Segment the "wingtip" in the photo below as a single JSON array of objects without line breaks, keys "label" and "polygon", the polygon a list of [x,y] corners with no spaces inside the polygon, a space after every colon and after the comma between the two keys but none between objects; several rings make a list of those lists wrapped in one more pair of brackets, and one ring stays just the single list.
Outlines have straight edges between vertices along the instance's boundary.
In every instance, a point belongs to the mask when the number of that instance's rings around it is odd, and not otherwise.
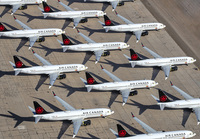
[{"label": "wingtip", "polygon": [[103,69],[104,69],[102,65],[100,65],[102,70]]},{"label": "wingtip", "polygon": [[60,2],[60,0],[57,1]]},{"label": "wingtip", "polygon": [[116,15],[118,15],[117,11],[114,9],[113,9]]},{"label": "wingtip", "polygon": [[126,103],[123,102],[122,106],[124,106]]},{"label": "wingtip", "polygon": [[33,55],[35,52],[32,48]]},{"label": "wingtip", "polygon": [[131,112],[132,117],[135,117],[133,113]]},{"label": "wingtip", "polygon": [[77,28],[77,32],[79,33],[80,32]]},{"label": "wingtip", "polygon": [[14,16],[13,17],[16,21],[16,17]]},{"label": "wingtip", "polygon": [[72,138],[75,138],[76,134],[75,136],[74,134]]},{"label": "wingtip", "polygon": [[144,47],[143,43],[141,43],[142,47]]},{"label": "wingtip", "polygon": [[49,90],[51,87],[53,86],[49,86]]},{"label": "wingtip", "polygon": [[53,92],[55,91],[52,91],[53,95],[55,96],[57,95]]},{"label": "wingtip", "polygon": [[171,80],[170,83],[172,87],[173,85],[172,81]]}]

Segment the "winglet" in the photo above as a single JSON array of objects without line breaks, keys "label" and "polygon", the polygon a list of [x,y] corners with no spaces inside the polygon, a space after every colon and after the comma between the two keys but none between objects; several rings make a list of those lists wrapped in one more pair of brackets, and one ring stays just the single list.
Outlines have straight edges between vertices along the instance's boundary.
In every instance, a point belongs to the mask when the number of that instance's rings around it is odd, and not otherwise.
[{"label": "winglet", "polygon": [[15,18],[17,17],[13,16],[15,20],[17,19]]},{"label": "winglet", "polygon": [[115,9],[115,14],[118,15],[117,11]]},{"label": "winglet", "polygon": [[75,138],[76,135],[74,133],[72,138]]},{"label": "winglet", "polygon": [[143,43],[141,43],[142,47],[144,47]]},{"label": "winglet", "polygon": [[132,117],[135,117],[132,112],[131,113]]},{"label": "winglet", "polygon": [[103,69],[104,69],[102,65],[100,65],[102,70]]},{"label": "winglet", "polygon": [[35,52],[32,48],[33,55]]},{"label": "winglet", "polygon": [[55,96],[57,95],[53,92],[55,91],[52,91],[53,95]]},{"label": "winglet", "polygon": [[77,28],[77,32],[79,33],[80,32]]},{"label": "winglet", "polygon": [[171,86],[173,86],[173,83],[170,81]]}]

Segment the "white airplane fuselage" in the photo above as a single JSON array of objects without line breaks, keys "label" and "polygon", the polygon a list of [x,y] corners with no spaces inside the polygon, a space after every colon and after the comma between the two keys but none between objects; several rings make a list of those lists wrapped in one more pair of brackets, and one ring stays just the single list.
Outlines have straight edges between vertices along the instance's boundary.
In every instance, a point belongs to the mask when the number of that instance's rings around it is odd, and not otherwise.
[{"label": "white airplane fuselage", "polygon": [[165,107],[174,108],[193,108],[200,107],[200,99],[196,98],[195,99],[185,100],[178,100],[170,102],[158,103],[156,104],[161,105],[161,104],[164,105]]},{"label": "white airplane fuselage", "polygon": [[78,17],[83,18],[96,17],[100,17],[106,14],[102,11],[96,10],[86,10],[84,11],[67,11],[53,12],[47,13],[49,12],[44,12],[43,14],[46,19],[46,17],[59,18],[76,18]]},{"label": "white airplane fuselage", "polygon": [[142,23],[138,24],[126,24],[111,26],[104,26],[103,28],[107,30],[115,31],[124,32],[131,32],[140,30],[144,31],[148,31],[159,30],[165,28],[166,26],[161,23]]},{"label": "white airplane fuselage", "polygon": [[191,138],[193,137],[197,134],[192,132],[193,131],[185,130],[181,130],[177,131],[173,131],[159,132],[155,133],[143,134],[127,137],[121,137],[115,139],[176,139]]},{"label": "white airplane fuselage", "polygon": [[102,90],[116,90],[131,89],[129,90],[133,89],[148,88],[153,87],[157,85],[158,85],[158,83],[152,80],[136,80],[134,81],[127,81],[115,82],[111,82],[99,84],[91,85],[87,84],[86,87],[88,87],[89,86],[93,88],[91,89]]},{"label": "white airplane fuselage", "polygon": [[135,65],[144,66],[162,66],[167,64],[170,65],[180,65],[185,64],[194,63],[196,60],[191,57],[172,57],[170,58],[161,58],[149,59],[134,61],[128,61],[131,63],[135,63]]},{"label": "white airplane fuselage", "polygon": [[65,50],[81,51],[89,51],[102,50],[100,49],[105,50],[111,50],[122,49],[127,48],[130,46],[125,43],[121,42],[107,42],[105,43],[91,43],[85,44],[69,45],[63,45],[62,47],[67,49]]},{"label": "white airplane fuselage", "polygon": [[81,64],[67,64],[63,65],[58,65],[42,66],[36,66],[24,68],[16,68],[13,70],[17,71],[15,70],[20,70],[20,73],[35,74],[50,74],[56,72],[61,72],[59,73],[68,72],[75,72],[82,71],[87,69],[87,67]]},{"label": "white airplane fuselage", "polygon": [[48,0],[0,0],[0,5],[7,5],[20,4],[24,5],[28,4],[29,5],[40,4],[43,2],[41,1],[46,1]]},{"label": "white airplane fuselage", "polygon": [[51,28],[47,29],[38,29],[22,30],[16,30],[10,31],[0,32],[0,36],[8,37],[19,38],[23,38],[23,37],[27,38],[33,36],[55,36],[60,35],[64,32],[60,29],[54,28]]},{"label": "white airplane fuselage", "polygon": [[42,119],[49,120],[72,120],[80,118],[86,119],[85,118],[99,117],[103,117],[108,116],[114,113],[114,111],[109,110],[111,109],[103,108],[97,108],[95,109],[85,109],[81,110],[67,111],[63,111],[50,113],[44,114],[37,114],[33,115],[33,117],[42,116],[41,120]]}]

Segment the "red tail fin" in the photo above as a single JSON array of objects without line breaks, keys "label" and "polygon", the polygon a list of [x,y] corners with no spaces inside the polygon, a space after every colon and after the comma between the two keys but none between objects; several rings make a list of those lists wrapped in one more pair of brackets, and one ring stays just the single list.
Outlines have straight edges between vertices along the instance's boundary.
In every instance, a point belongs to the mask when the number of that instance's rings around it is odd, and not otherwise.
[{"label": "red tail fin", "polygon": [[35,101],[33,102],[34,104],[36,114],[46,114],[47,113],[44,108],[43,108]]},{"label": "red tail fin", "polygon": [[0,23],[0,32],[7,31],[8,31],[2,23]]},{"label": "red tail fin", "polygon": [[15,63],[16,68],[25,68],[26,66],[21,62],[17,56],[13,56]]},{"label": "red tail fin", "polygon": [[159,89],[159,96],[160,102],[170,102],[170,100],[169,99],[161,89]]},{"label": "red tail fin", "polygon": [[44,12],[54,12],[49,6],[46,2],[43,1],[42,3],[43,3]]},{"label": "red tail fin", "polygon": [[62,34],[63,44],[66,45],[73,45],[73,44],[68,37],[64,34]]},{"label": "red tail fin", "polygon": [[126,131],[121,125],[117,124],[118,133],[119,137],[129,137],[130,136]]},{"label": "red tail fin", "polygon": [[87,84],[91,84],[90,85],[94,84],[98,84],[94,78],[87,72],[86,73]]},{"label": "red tail fin", "polygon": [[131,60],[135,61],[140,60],[142,60],[138,55],[133,49],[130,49],[130,52]]},{"label": "red tail fin", "polygon": [[104,15],[104,18],[105,26],[114,26],[114,25],[110,19],[109,20],[108,16]]}]

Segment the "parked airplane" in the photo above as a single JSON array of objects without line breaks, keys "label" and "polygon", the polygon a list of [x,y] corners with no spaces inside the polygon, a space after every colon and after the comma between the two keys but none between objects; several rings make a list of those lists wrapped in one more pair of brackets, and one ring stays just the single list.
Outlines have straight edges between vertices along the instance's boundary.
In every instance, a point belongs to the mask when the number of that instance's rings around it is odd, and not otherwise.
[{"label": "parked airplane", "polygon": [[144,49],[151,54],[154,58],[155,59],[141,59],[136,52],[132,49],[130,49],[130,54],[131,58],[124,54],[124,56],[129,60],[129,64],[130,62],[133,69],[136,66],[134,65],[143,66],[147,66],[151,67],[155,66],[159,67],[164,71],[165,75],[165,81],[169,76],[170,71],[174,71],[178,70],[178,69],[177,65],[181,65],[186,64],[193,63],[197,60],[191,57],[174,57],[164,58],[159,55],[148,48],[146,47],[141,43]]},{"label": "parked airplane", "polygon": [[43,9],[39,9],[43,12],[44,18],[48,17],[57,18],[66,18],[73,19],[74,25],[74,29],[79,23],[80,22],[87,22],[87,18],[96,17],[100,17],[106,14],[102,11],[98,10],[89,10],[79,11],[75,11],[71,8],[58,0],[59,4],[60,4],[67,10],[69,11],[60,11],[56,12],[51,9],[46,2],[43,2],[43,6],[44,10]]},{"label": "parked airplane", "polygon": [[63,49],[63,53],[64,52],[68,50],[77,51],[89,51],[94,53],[96,58],[96,60],[95,64],[99,61],[102,55],[108,55],[110,54],[108,50],[114,50],[128,48],[129,46],[129,45],[123,42],[112,42],[96,43],[96,42],[92,40],[88,37],[83,34],[78,30],[77,30],[80,35],[89,43],[85,44],[73,44],[68,37],[64,34],[62,34],[62,37],[63,41],[62,43],[59,39],[58,41],[61,45]]},{"label": "parked airplane", "polygon": [[102,65],[101,66],[102,70],[115,82],[102,83],[98,83],[87,71],[86,73],[86,77],[87,81],[82,78],[79,78],[85,83],[85,87],[86,87],[88,92],[89,92],[93,89],[100,90],[115,90],[119,91],[122,95],[123,99],[123,105],[122,103],[123,107],[127,101],[129,95],[135,95],[137,94],[137,90],[136,92],[135,89],[150,88],[155,86],[159,84],[158,83],[152,80],[143,80],[127,81],[123,81],[105,69],[104,69]]},{"label": "parked airplane", "polygon": [[104,22],[106,23],[102,23],[100,20],[99,23],[100,23],[104,26],[103,27],[107,33],[110,29],[111,31],[126,32],[132,32],[136,37],[136,41],[137,39],[136,43],[140,40],[141,36],[143,36],[148,35],[148,31],[152,31],[157,30],[155,31],[162,29],[166,27],[164,24],[160,23],[139,23],[135,24],[124,17],[120,15],[115,11],[116,15],[122,19],[126,24],[118,25],[114,25],[110,19],[109,19],[107,15],[104,15]]},{"label": "parked airplane", "polygon": [[124,138],[129,139],[167,139],[171,138],[170,139],[191,138],[195,136],[196,134],[189,130],[185,130],[171,131],[157,131],[152,128],[146,124],[136,117],[131,113],[133,118],[134,119],[145,129],[148,134],[131,135],[129,134],[128,133],[121,125],[117,124],[118,133],[112,129],[110,127],[111,132],[115,135],[116,135],[117,138],[115,139],[120,139]]},{"label": "parked airplane", "polygon": [[171,101],[162,90],[159,90],[159,99],[153,95],[152,96],[158,103],[156,104],[160,105],[160,109],[163,110],[164,110],[165,107],[172,108],[187,108],[192,109],[195,114],[197,118],[197,125],[199,125],[200,123],[200,99],[198,98],[194,98],[174,85],[170,82],[172,87],[178,92],[186,99],[184,100],[173,100]]},{"label": "parked airplane", "polygon": [[19,73],[36,74],[48,74],[50,77],[50,84],[49,88],[51,88],[56,80],[59,76],[63,77],[63,74],[61,73],[68,72],[77,72],[82,71],[87,69],[88,67],[85,66],[81,64],[69,64],[57,65],[53,65],[49,62],[40,56],[32,50],[34,56],[40,60],[43,65],[44,66],[38,66],[28,67],[23,64],[19,59],[17,56],[13,56],[14,58],[15,64],[10,61],[9,61],[12,66],[14,67],[15,75],[18,75]]},{"label": "parked airplane", "polygon": [[83,119],[90,118],[101,117],[105,117],[113,114],[114,112],[107,108],[103,108],[87,109],[76,109],[63,100],[59,97],[53,92],[54,97],[59,101],[66,110],[67,111],[52,112],[48,112],[41,106],[35,101],[33,102],[34,104],[35,109],[34,109],[29,106],[28,105],[29,109],[33,112],[34,115],[32,116],[35,117],[35,123],[39,122],[40,119],[51,120],[71,120],[73,124],[73,138],[76,136],[79,130],[81,125],[82,125],[86,126],[91,124],[91,121],[89,120],[85,120]]},{"label": "parked airplane", "polygon": [[113,12],[115,10],[117,6],[121,6],[125,4],[123,3],[126,2],[130,1],[134,2],[134,0],[84,0],[84,2],[88,1],[91,2],[89,1],[94,2],[109,2],[112,6],[113,11],[112,9]]},{"label": "parked airplane", "polygon": [[61,35],[61,34],[66,32],[60,29],[56,28],[40,29],[32,29],[14,17],[15,21],[25,30],[14,30],[10,31],[5,28],[1,22],[0,25],[0,36],[4,37],[19,38],[28,38],[30,42],[30,46],[29,49],[33,46],[36,41],[42,41],[46,40],[43,38],[46,36],[54,36]]},{"label": "parked airplane", "polygon": [[18,9],[27,9],[27,5],[33,5],[40,4],[44,1],[46,2],[47,0],[11,0],[13,1],[9,0],[0,0],[0,5],[8,6],[6,5],[11,6],[12,6],[12,11],[11,15],[15,13]]}]

